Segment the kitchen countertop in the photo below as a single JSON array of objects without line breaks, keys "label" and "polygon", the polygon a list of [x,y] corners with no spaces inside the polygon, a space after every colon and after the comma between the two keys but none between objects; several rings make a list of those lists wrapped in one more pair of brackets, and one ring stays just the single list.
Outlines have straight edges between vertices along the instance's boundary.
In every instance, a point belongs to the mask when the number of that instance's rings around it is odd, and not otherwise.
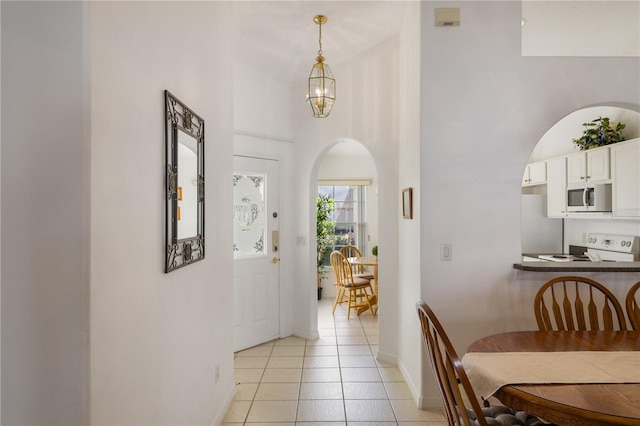
[{"label": "kitchen countertop", "polygon": [[[551,261],[524,261],[513,265],[514,269],[526,271],[553,272],[640,272],[640,262],[615,262],[601,261],[597,262],[583,261],[555,262]],[[531,257],[535,257],[533,254]]]}]

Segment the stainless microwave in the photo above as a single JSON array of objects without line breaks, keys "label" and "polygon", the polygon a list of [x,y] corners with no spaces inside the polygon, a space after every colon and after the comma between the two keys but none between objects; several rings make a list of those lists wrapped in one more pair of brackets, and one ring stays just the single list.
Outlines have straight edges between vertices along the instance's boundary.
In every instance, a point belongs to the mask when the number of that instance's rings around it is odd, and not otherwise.
[{"label": "stainless microwave", "polygon": [[582,186],[567,189],[567,212],[612,212],[612,199],[611,184],[587,184]]}]

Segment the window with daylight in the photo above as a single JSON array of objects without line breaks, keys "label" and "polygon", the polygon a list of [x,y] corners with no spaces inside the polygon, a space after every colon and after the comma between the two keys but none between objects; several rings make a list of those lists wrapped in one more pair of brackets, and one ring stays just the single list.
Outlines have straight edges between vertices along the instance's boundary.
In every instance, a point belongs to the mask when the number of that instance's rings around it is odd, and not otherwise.
[{"label": "window with daylight", "polygon": [[334,206],[333,219],[335,222],[335,236],[333,247],[326,255],[324,261],[324,265],[330,267],[329,255],[331,251],[338,250],[342,247],[348,245],[356,245],[363,254],[368,252],[367,238],[366,198],[368,181],[356,182],[330,182],[318,182],[318,195],[329,195],[334,201]]}]

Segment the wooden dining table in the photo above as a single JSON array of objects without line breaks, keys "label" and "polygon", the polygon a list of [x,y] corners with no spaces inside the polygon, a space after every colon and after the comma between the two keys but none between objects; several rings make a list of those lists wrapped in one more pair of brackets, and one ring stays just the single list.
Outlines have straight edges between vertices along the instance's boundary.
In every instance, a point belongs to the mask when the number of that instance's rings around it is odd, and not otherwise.
[{"label": "wooden dining table", "polygon": [[[499,388],[493,395],[505,405],[515,410],[525,411],[560,426],[567,425],[577,426],[640,425],[640,383],[538,383],[534,384],[521,383],[517,384],[507,384]],[[621,353],[634,362],[636,353],[640,359],[640,331],[521,331],[497,334],[479,339],[469,346],[467,354],[480,353],[551,352],[597,351],[588,355],[597,356],[601,352]],[[466,361],[466,354],[462,362],[468,368]]]},{"label": "wooden dining table", "polygon": [[359,257],[352,257],[348,258],[349,263],[353,265],[371,266],[373,270],[374,279],[373,292],[377,299],[378,291],[378,256],[361,256]]}]

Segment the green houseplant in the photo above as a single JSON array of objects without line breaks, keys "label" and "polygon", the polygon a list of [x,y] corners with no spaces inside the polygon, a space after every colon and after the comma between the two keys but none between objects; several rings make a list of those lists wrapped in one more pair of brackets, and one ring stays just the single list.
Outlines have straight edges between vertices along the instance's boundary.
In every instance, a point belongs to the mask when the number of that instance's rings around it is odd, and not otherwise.
[{"label": "green houseplant", "polygon": [[324,262],[325,258],[333,246],[335,235],[335,221],[331,220],[334,209],[334,200],[328,195],[319,195],[316,200],[317,240],[317,276],[318,300],[320,300],[322,295],[321,279],[326,272],[324,266]]},{"label": "green houseplant", "polygon": [[372,251],[372,255],[376,257],[378,256],[378,247],[376,244],[374,247],[373,245]]},{"label": "green houseplant", "polygon": [[579,150],[585,150],[596,147],[613,144],[624,140],[621,131],[626,127],[624,123],[617,123],[614,128],[608,117],[600,117],[588,123],[583,123],[584,128],[582,137],[577,139],[573,139],[573,143],[581,149]]}]

